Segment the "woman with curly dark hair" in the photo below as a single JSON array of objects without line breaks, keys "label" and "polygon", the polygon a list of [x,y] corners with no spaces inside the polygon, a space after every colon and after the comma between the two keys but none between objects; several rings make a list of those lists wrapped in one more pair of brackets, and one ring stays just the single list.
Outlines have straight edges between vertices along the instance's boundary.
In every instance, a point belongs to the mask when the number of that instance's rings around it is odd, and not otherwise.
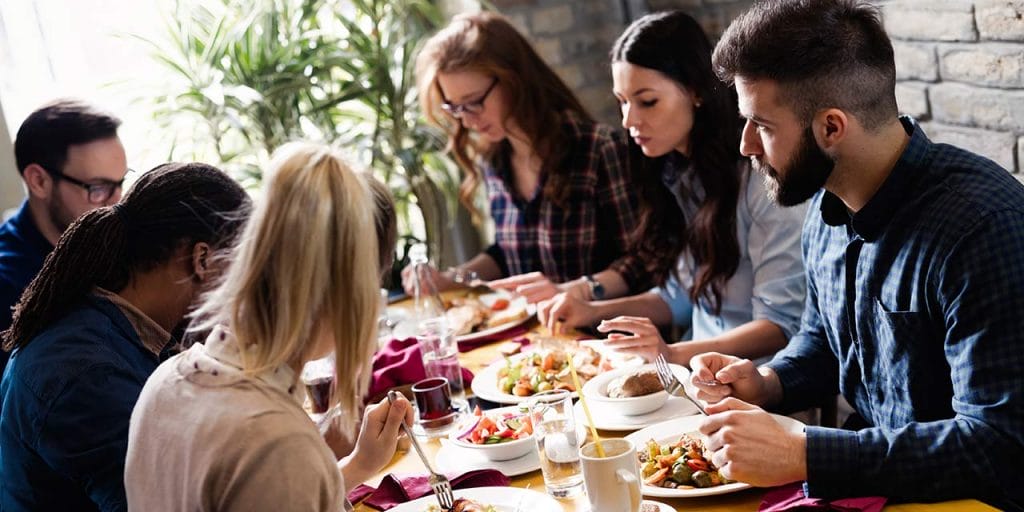
[{"label": "woman with curly dark hair", "polygon": [[[650,14],[634,22],[617,40],[611,52],[614,92],[621,106],[624,127],[631,133],[630,147],[642,162],[634,174],[642,200],[639,233],[631,252],[641,259],[659,289],[654,292],[592,303],[564,294],[540,305],[541,319],[551,327],[591,325],[602,320],[599,331],[621,331],[611,335],[608,345],[652,360],[662,353],[670,360],[687,366],[691,356],[711,350],[753,358],[770,355],[785,345],[798,326],[804,298],[804,276],[799,244],[804,208],[779,208],[770,199],[762,181],[739,151],[740,125],[735,92],[715,76],[711,67],[711,45],[697,21],[679,11]],[[666,345],[655,325],[691,325],[692,342]]]}]

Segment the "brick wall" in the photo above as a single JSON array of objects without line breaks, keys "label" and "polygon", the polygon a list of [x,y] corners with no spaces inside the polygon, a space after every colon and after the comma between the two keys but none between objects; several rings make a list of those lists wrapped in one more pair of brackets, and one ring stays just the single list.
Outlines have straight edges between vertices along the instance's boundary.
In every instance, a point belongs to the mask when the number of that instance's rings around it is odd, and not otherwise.
[{"label": "brick wall", "polygon": [[[900,111],[917,117],[933,140],[958,145],[991,158],[1024,180],[1024,4],[1024,0],[881,0],[885,25],[895,49],[898,82],[896,92]],[[732,19],[750,6],[752,0],[506,0],[493,0],[493,4],[529,36],[542,56],[550,62],[596,117],[614,125],[620,121],[612,94],[607,53],[615,39],[628,23],[628,16],[638,17],[649,11],[678,8],[696,17],[715,41]]]}]

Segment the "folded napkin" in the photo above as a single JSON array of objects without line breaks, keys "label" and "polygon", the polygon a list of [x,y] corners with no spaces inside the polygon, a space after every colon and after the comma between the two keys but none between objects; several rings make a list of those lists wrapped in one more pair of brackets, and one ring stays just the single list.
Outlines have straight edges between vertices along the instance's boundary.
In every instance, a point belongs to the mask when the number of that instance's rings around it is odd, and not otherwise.
[{"label": "folded napkin", "polygon": [[769,490],[763,498],[759,508],[759,512],[776,512],[802,510],[807,511],[873,512],[880,512],[888,499],[884,497],[864,497],[829,500],[810,498],[806,496],[802,482],[797,482]]},{"label": "folded napkin", "polygon": [[[348,498],[350,502],[357,503],[365,499],[364,504],[378,510],[388,510],[400,504],[432,494],[427,474],[389,474],[383,478],[380,484],[376,489],[364,484],[358,486],[349,493]],[[458,476],[446,474],[454,489],[495,486],[509,486],[510,478],[495,469],[470,471]]]},{"label": "folded napkin", "polygon": [[[401,340],[392,339],[375,353],[372,364],[372,374],[370,388],[366,398],[368,400],[381,395],[393,387],[414,383],[426,378],[420,349],[414,337]],[[462,372],[464,388],[468,388],[473,380],[473,373],[463,367]]]}]

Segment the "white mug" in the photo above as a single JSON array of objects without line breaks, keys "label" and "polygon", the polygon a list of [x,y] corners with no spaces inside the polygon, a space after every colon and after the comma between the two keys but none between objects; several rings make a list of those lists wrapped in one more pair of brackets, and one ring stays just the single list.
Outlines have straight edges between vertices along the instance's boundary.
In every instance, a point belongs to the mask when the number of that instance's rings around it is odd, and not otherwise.
[{"label": "white mug", "polygon": [[631,441],[624,439],[601,439],[601,445],[605,453],[605,457],[598,457],[596,441],[589,443],[580,448],[580,455],[584,477],[584,484],[592,512],[639,512],[641,503],[640,478],[639,464],[635,447]]}]

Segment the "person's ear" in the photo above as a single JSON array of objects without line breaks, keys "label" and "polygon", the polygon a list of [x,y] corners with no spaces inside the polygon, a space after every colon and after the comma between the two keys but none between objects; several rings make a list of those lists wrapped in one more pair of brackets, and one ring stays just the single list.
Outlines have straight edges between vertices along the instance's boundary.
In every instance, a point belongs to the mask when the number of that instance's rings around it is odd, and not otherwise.
[{"label": "person's ear", "polygon": [[206,281],[211,274],[210,266],[211,266],[212,251],[208,243],[202,242],[197,242],[192,247],[191,261],[192,263],[192,272],[196,279],[202,282]]},{"label": "person's ear", "polygon": [[825,151],[834,150],[839,146],[846,137],[850,127],[849,122],[850,120],[845,112],[835,108],[831,108],[820,112],[815,116],[812,122],[812,130],[817,143]]},{"label": "person's ear", "polygon": [[22,175],[23,180],[30,196],[45,200],[50,198],[53,192],[55,181],[51,175],[41,166],[33,163],[26,166]]}]

